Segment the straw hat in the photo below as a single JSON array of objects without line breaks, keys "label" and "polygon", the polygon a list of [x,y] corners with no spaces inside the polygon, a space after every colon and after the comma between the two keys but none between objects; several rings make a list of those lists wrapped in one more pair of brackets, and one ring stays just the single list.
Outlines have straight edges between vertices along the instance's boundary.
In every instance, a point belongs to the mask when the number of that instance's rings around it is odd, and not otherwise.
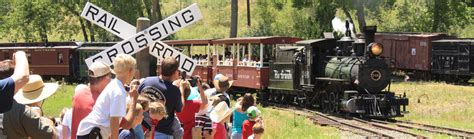
[{"label": "straw hat", "polygon": [[214,85],[218,93],[219,92],[224,92],[229,89],[232,85],[233,84],[233,80],[229,80],[229,78],[228,77],[221,74],[217,74],[214,79],[213,82]]},{"label": "straw hat", "polygon": [[14,97],[14,98],[18,103],[23,104],[30,104],[41,101],[47,98],[53,94],[55,93],[59,86],[59,84],[57,83],[44,83],[40,75],[31,75],[30,74],[28,83],[18,91],[18,92]]},{"label": "straw hat", "polygon": [[233,110],[231,109],[227,106],[226,102],[220,102],[219,104],[214,107],[210,114],[210,119],[214,122],[218,123],[220,122],[232,113]]}]

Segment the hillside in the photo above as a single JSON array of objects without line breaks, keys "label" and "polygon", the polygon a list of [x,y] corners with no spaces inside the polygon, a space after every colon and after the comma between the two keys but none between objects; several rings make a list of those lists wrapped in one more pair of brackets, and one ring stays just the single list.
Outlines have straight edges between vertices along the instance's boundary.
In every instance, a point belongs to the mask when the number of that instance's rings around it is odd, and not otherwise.
[{"label": "hillside", "polygon": [[[238,36],[291,36],[306,39],[320,38],[323,32],[333,31],[331,21],[335,17],[342,19],[353,18],[355,30],[360,31],[359,22],[364,21],[366,25],[377,25],[379,31],[402,32],[442,32],[461,37],[474,38],[474,27],[472,17],[474,10],[468,2],[460,1],[440,1],[423,0],[417,1],[395,0],[379,1],[349,0],[250,0],[251,27],[247,25],[247,0],[239,0],[238,5]],[[81,11],[86,0],[60,2],[48,1],[31,1],[25,2],[13,0],[0,2],[4,6],[0,7],[0,41],[4,42],[9,41],[67,41],[71,40],[85,41],[78,15]],[[166,17],[193,3],[198,3],[204,17],[201,21],[178,32],[171,39],[225,38],[229,36],[230,28],[231,0],[160,0],[163,17]],[[146,0],[131,4],[124,0],[94,0],[93,3],[134,25],[139,16],[151,17],[145,7],[149,6],[152,0]],[[119,41],[119,38],[94,25],[90,29],[86,23],[81,25],[86,26],[89,40],[91,31],[96,41]],[[360,15],[358,11],[364,11]],[[363,8],[357,7],[362,5]]]}]

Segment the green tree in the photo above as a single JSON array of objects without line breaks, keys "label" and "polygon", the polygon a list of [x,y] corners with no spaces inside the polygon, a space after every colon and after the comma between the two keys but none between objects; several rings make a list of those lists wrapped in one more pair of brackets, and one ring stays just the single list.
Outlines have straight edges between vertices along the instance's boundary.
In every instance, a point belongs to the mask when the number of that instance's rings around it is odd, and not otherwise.
[{"label": "green tree", "polygon": [[450,33],[450,35],[457,35],[457,32],[462,32],[458,30],[461,30],[473,24],[472,17],[472,7],[471,9],[467,6],[468,1],[461,1],[425,0],[412,1],[408,0],[397,0],[396,2],[389,6],[387,4],[379,6],[377,9],[368,13],[368,17],[372,19],[370,23],[378,25],[380,31],[399,32],[439,32]]},{"label": "green tree", "polygon": [[250,36],[269,36],[273,35],[272,31],[271,30],[271,26],[270,26],[275,20],[271,11],[271,1],[269,0],[258,0],[256,6],[257,4],[255,12],[258,16],[258,23],[257,25],[252,27],[252,28],[248,34]]},{"label": "green tree", "polygon": [[50,32],[58,26],[52,24],[61,19],[64,18],[53,13],[59,13],[60,9],[58,5],[50,1],[13,1],[11,4],[11,8],[3,18],[3,19],[7,19],[2,26],[3,30],[3,34],[11,41],[16,41],[22,39],[26,41],[39,41],[48,42]]},{"label": "green tree", "polygon": [[450,1],[446,0],[432,0],[435,2],[428,2],[427,5],[429,10],[428,11],[430,15],[431,15],[433,19],[431,20],[433,21],[431,31],[434,32],[447,32],[451,27],[456,26],[464,27],[469,24],[472,24],[472,11],[471,13],[467,4],[471,1],[467,0]]}]

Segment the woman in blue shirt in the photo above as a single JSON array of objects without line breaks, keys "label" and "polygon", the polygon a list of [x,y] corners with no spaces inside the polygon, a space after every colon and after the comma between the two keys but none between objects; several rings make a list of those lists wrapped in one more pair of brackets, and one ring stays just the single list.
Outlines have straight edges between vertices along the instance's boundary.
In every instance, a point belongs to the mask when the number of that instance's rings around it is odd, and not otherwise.
[{"label": "woman in blue shirt", "polygon": [[241,139],[242,137],[242,125],[244,121],[248,119],[248,117],[246,113],[246,111],[250,106],[254,106],[255,104],[255,100],[251,94],[247,93],[248,94],[245,94],[241,101],[238,101],[236,107],[236,108],[233,113],[232,132],[231,139]]}]

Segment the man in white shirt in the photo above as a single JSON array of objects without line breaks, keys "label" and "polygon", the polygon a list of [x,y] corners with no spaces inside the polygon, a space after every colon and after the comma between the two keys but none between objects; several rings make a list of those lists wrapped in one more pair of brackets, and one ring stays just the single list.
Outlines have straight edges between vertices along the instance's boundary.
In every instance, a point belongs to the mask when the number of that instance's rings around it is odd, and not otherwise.
[{"label": "man in white shirt", "polygon": [[[126,92],[124,85],[129,84],[132,80],[135,72],[136,66],[136,60],[129,55],[123,54],[118,54],[113,63],[116,76],[104,89],[97,99],[92,111],[88,116],[81,121],[78,128],[77,137],[79,139],[101,136],[104,139],[118,139],[119,127],[126,129],[133,128],[130,124],[120,126],[120,120],[126,116],[126,101],[127,96]],[[135,109],[137,96],[137,86],[135,83],[131,83],[130,93],[132,109]],[[129,117],[124,119],[128,122],[132,121],[133,117]]]}]

